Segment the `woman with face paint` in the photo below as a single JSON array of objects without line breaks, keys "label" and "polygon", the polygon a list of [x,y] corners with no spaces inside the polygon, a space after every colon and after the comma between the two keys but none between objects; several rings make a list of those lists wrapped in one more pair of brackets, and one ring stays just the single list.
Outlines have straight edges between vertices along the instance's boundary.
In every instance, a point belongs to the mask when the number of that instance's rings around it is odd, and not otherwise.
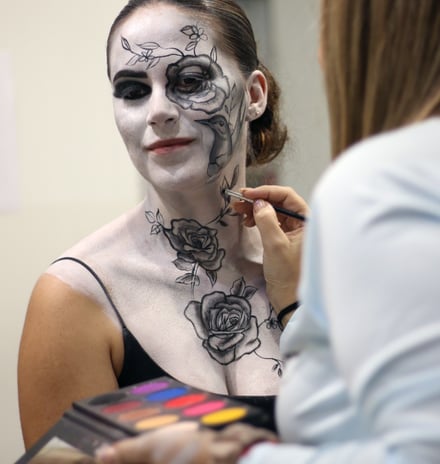
[{"label": "woman with face paint", "polygon": [[[440,245],[440,2],[436,0],[403,1],[389,0],[322,0],[322,64],[329,105],[333,157],[338,158],[319,181],[313,193],[306,233],[300,289],[301,307],[291,318],[281,337],[282,352],[286,363],[276,405],[279,440],[262,430],[239,424],[220,431],[178,432],[169,427],[118,443],[99,452],[100,463],[111,464],[427,464],[440,463],[440,292],[439,279]],[[295,205],[296,195],[288,188],[263,187],[243,191],[246,197],[260,200],[247,209],[249,225],[255,221],[262,235],[265,253],[265,274],[276,273],[282,281],[287,269],[283,262],[290,253],[287,237],[279,228],[275,211],[262,198],[279,201],[286,209]],[[287,278],[285,285],[297,286]]]},{"label": "woman with face paint", "polygon": [[[252,28],[242,10],[233,0],[131,0],[112,24],[107,45],[108,74],[113,92],[114,117],[132,162],[147,182],[145,199],[138,206],[75,245],[56,260],[40,278],[32,294],[21,340],[18,371],[20,415],[25,443],[28,448],[57,421],[72,402],[166,374],[203,390],[236,396],[271,410],[283,367],[278,345],[282,328],[276,312],[296,300],[296,289],[269,305],[262,269],[262,249],[259,231],[243,227],[241,217],[235,213],[225,189],[245,188],[246,166],[265,164],[279,155],[287,136],[278,114],[279,89],[269,71],[258,60]],[[298,252],[292,261],[291,276],[296,282],[299,272],[299,252],[303,226],[300,220],[289,219],[296,232],[291,235]],[[308,206],[297,196],[295,210],[304,214]]]}]

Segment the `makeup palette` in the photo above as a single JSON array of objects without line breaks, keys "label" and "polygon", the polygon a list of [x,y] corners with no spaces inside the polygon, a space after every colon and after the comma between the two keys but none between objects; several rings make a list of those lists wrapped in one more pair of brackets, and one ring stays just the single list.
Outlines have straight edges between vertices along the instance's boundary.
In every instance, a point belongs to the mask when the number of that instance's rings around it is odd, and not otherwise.
[{"label": "makeup palette", "polygon": [[203,391],[177,381],[169,377],[161,377],[153,380],[73,403],[73,407],[65,413],[60,421],[30,450],[16,464],[32,463],[32,459],[42,450],[47,451],[47,446],[55,437],[70,446],[91,456],[101,444],[110,443],[123,438],[133,436],[169,425],[205,427],[219,429],[234,422],[243,422],[265,427],[270,420],[265,411],[233,398]]}]

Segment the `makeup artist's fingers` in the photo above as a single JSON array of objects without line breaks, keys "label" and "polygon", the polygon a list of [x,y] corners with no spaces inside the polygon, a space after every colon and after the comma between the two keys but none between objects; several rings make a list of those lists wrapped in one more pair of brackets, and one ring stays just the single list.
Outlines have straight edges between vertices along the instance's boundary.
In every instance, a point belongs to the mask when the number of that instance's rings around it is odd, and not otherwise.
[{"label": "makeup artist's fingers", "polygon": [[278,441],[273,433],[263,429],[249,426],[219,433],[209,430],[202,430],[190,432],[184,432],[168,427],[133,438],[121,441],[97,451],[98,463],[105,464],[236,464],[243,450],[253,443],[264,441]]},{"label": "makeup artist's fingers", "polygon": [[277,312],[283,308],[297,300],[297,289],[300,275],[303,226],[285,233],[282,229],[279,224],[277,215],[271,204],[263,200],[259,199],[254,201],[253,208],[253,217],[261,236],[263,247],[263,270],[266,283],[266,290],[270,301]]},{"label": "makeup artist's fingers", "polygon": [[244,196],[252,200],[261,199],[265,200],[273,205],[288,209],[307,216],[309,210],[306,202],[292,187],[273,185],[264,185],[254,188],[249,188],[249,187],[239,190]]},{"label": "makeup artist's fingers", "polygon": [[253,205],[250,203],[243,201],[233,201],[231,204],[232,208],[239,214],[243,216],[243,224],[248,227],[252,227],[255,226],[255,222],[253,218]]},{"label": "makeup artist's fingers", "polygon": [[214,434],[213,432],[208,433],[192,431],[182,431],[169,426],[150,433],[143,434],[136,437],[117,442],[110,446],[103,447],[97,451],[96,456],[99,464],[169,464],[177,462],[180,464],[210,464],[212,461],[209,456]]},{"label": "makeup artist's fingers", "polygon": [[97,464],[96,460],[91,457],[86,455],[79,451],[73,449],[67,448],[51,448],[46,451],[39,453],[30,460],[31,464]]},{"label": "makeup artist's fingers", "polygon": [[292,188],[273,185],[267,185],[254,188],[244,188],[239,191],[247,198],[254,200],[253,204],[243,201],[235,202],[231,205],[237,213],[245,215],[244,224],[250,227],[256,225],[259,230],[264,248],[263,259],[263,268],[268,296],[273,306],[277,312],[283,308],[297,300],[297,291],[300,275],[302,242],[304,222],[300,220],[276,213],[272,205],[291,210],[307,216],[308,210],[307,204],[302,197],[295,192]]},{"label": "makeup artist's fingers", "polygon": [[243,449],[254,443],[262,441],[268,441],[275,442],[279,441],[278,436],[269,430],[243,423],[237,423],[224,428],[218,432],[218,436],[217,440],[232,440],[239,441],[242,445]]},{"label": "makeup artist's fingers", "polygon": [[253,215],[255,223],[260,232],[264,248],[269,250],[281,244],[288,243],[288,239],[285,233],[281,230],[277,215],[271,204],[264,200],[258,198],[253,205]]}]

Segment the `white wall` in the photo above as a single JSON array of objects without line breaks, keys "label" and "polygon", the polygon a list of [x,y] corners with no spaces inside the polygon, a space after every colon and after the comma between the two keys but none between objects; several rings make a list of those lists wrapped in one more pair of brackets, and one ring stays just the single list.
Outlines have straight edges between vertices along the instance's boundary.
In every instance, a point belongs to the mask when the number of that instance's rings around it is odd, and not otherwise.
[{"label": "white wall", "polygon": [[23,451],[19,424],[16,385],[16,368],[18,344],[26,308],[31,290],[38,276],[56,256],[83,236],[137,202],[140,194],[140,183],[116,131],[112,115],[110,91],[105,72],[105,43],[108,26],[122,5],[123,0],[45,0],[18,2],[0,0],[0,50],[11,53],[15,92],[15,108],[18,139],[20,208],[8,214],[0,213],[0,355],[1,359],[0,414],[0,463],[13,463]]},{"label": "white wall", "polygon": [[[23,451],[19,424],[16,382],[17,351],[27,303],[35,281],[51,260],[77,240],[137,202],[141,194],[141,182],[128,159],[113,122],[109,87],[105,73],[105,41],[109,24],[126,1],[122,0],[45,0],[18,2],[0,0],[0,50],[11,54],[15,93],[15,122],[17,126],[20,207],[9,213],[0,213],[0,349],[2,380],[0,387],[0,436],[1,462],[14,462]],[[314,182],[327,163],[328,155],[325,109],[316,61],[316,13],[318,0],[270,0],[273,41],[273,65],[284,91],[284,108],[294,143],[289,148],[288,163],[281,170],[282,181],[291,184],[307,197]]]},{"label": "white wall", "polygon": [[330,161],[330,154],[326,103],[322,79],[318,61],[319,17],[319,0],[270,0],[271,7],[271,25],[273,45],[272,66],[276,71],[282,90],[285,117],[291,137],[279,173],[279,183],[292,186],[308,200],[316,180]]}]

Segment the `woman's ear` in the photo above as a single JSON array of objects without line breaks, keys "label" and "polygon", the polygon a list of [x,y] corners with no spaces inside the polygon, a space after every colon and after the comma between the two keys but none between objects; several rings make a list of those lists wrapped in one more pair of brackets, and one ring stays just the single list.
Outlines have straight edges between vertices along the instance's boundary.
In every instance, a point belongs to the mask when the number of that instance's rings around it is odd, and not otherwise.
[{"label": "woman's ear", "polygon": [[264,74],[260,70],[256,70],[252,72],[247,81],[248,104],[247,119],[248,121],[252,121],[256,119],[261,116],[264,112],[267,106],[268,84],[267,80]]}]

